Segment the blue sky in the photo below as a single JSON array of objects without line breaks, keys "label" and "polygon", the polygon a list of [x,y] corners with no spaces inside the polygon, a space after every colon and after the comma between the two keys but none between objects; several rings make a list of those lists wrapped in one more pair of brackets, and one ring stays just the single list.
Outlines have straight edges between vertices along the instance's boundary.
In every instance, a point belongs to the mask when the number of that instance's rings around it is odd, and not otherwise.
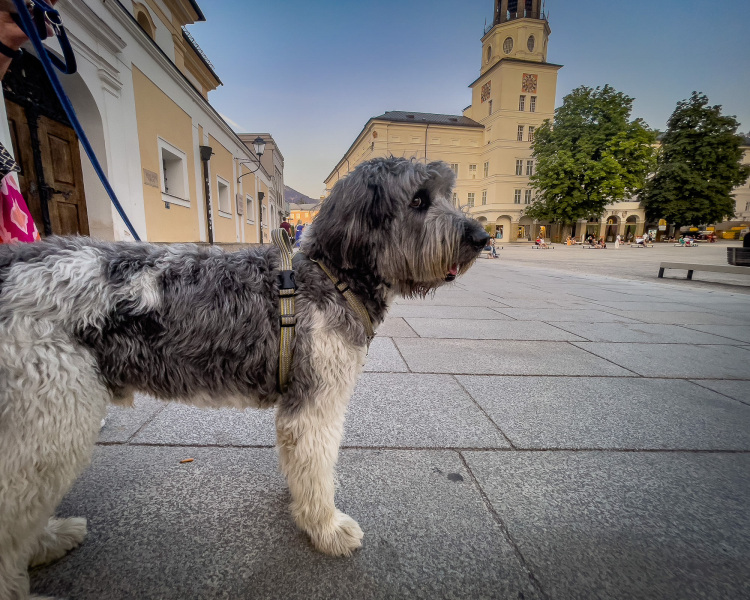
[{"label": "blue sky", "polygon": [[[479,74],[483,25],[492,18],[494,0],[445,0],[315,1],[198,0],[208,21],[190,26],[191,33],[209,57],[224,85],[209,95],[211,103],[239,131],[272,133],[285,157],[285,184],[316,199],[324,192],[324,180],[370,118],[389,110],[459,114],[471,102],[469,85]],[[556,106],[569,91],[580,85],[596,86],[608,84],[635,98],[633,117],[642,117],[652,128],[663,129],[678,101],[689,97],[693,89],[707,94],[711,104],[722,104],[725,113],[737,116],[741,131],[750,132],[750,0],[546,0],[551,30],[547,60],[565,66],[559,71]]]}]

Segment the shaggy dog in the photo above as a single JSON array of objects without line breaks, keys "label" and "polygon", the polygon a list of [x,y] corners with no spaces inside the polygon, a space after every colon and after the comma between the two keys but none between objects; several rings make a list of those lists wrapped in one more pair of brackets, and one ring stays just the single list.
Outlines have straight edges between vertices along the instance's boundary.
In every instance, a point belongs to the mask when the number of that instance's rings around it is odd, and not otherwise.
[{"label": "shaggy dog", "polygon": [[277,444],[281,468],[291,490],[293,518],[320,552],[346,556],[361,545],[362,533],[357,523],[334,506],[334,473],[347,405],[366,357],[367,343],[363,322],[317,263],[322,263],[361,300],[377,328],[395,295],[423,296],[468,269],[489,239],[483,228],[451,205],[454,172],[443,162],[426,164],[390,157],[364,163],[336,184],[304,239],[294,265],[297,288],[295,349],[287,392],[277,391],[279,352],[279,250],[268,246],[227,253],[212,247],[101,242],[85,238],[53,238],[33,244],[0,247],[0,600],[26,598],[29,592],[27,566],[57,559],[81,542],[87,530],[84,518],[52,518],[57,504],[89,461],[108,402],[130,403],[134,391],[204,407],[276,407]]}]

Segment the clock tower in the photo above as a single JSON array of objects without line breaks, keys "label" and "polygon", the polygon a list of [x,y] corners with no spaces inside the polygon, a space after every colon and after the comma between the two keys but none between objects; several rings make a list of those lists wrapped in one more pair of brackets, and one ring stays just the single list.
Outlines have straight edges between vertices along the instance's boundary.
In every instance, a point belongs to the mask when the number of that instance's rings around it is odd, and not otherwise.
[{"label": "clock tower", "polygon": [[504,58],[512,58],[536,62],[546,62],[547,54],[547,45],[550,29],[541,5],[542,0],[495,0],[495,12],[492,26],[482,40],[483,48],[482,74]]},{"label": "clock tower", "polygon": [[536,131],[546,119],[553,119],[557,77],[557,72],[562,66],[547,62],[548,39],[551,32],[541,0],[495,0],[493,23],[484,29],[479,77],[468,86],[472,89],[472,103],[462,114],[484,125],[484,134],[477,161],[482,167],[482,177],[470,182],[479,188],[474,194],[475,198],[481,197],[483,203],[476,202],[469,211],[477,217],[485,219],[488,227],[495,226],[505,241],[513,241],[541,233],[550,234],[524,215],[525,209],[533,203],[535,192],[529,178],[536,172],[532,144]]}]

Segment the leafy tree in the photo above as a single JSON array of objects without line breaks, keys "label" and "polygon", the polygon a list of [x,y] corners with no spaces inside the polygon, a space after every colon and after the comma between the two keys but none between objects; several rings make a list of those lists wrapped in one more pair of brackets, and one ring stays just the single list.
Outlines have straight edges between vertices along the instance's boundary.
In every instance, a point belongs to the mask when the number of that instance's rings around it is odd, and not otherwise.
[{"label": "leafy tree", "polygon": [[531,178],[531,184],[536,190],[536,200],[526,211],[527,215],[535,219],[566,223],[602,215],[606,205],[620,201],[637,193],[644,184],[646,177],[655,165],[655,152],[653,146],[655,135],[641,119],[630,120],[633,99],[606,84],[601,88],[578,87],[565,97],[562,106],[555,110],[554,123],[547,121],[536,131],[533,144],[533,155],[536,160],[536,172]]},{"label": "leafy tree", "polygon": [[737,134],[738,122],[733,116],[721,116],[721,106],[708,106],[708,99],[704,94],[693,92],[690,99],[679,102],[668,122],[668,127],[663,137],[655,174],[648,182],[639,199],[648,219],[652,221],[663,218],[677,226],[716,223],[735,215],[735,201],[732,195],[733,188],[744,184],[750,174],[750,165],[741,165],[743,136]]}]

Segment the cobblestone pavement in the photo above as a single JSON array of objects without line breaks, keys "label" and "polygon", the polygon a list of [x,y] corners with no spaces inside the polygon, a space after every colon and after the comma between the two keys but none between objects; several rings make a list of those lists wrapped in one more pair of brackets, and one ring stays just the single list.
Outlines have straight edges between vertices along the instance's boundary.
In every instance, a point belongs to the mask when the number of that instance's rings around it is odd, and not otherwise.
[{"label": "cobblestone pavement", "polygon": [[31,572],[34,592],[77,599],[347,598],[670,599],[750,598],[750,282],[696,273],[696,280],[655,279],[660,259],[725,263],[725,244],[688,249],[668,247],[596,251],[562,247],[547,251],[505,246],[499,260],[482,260],[455,285],[426,300],[399,300],[378,335],[351,403],[340,459],[338,505],[359,521],[365,533],[364,547],[350,559],[322,557],[294,526],[286,508],[290,497],[278,472],[271,412],[205,411],[138,398],[135,409],[112,409],[90,467],[63,501],[59,514],[88,516],[90,533],[84,545],[56,563]]}]

